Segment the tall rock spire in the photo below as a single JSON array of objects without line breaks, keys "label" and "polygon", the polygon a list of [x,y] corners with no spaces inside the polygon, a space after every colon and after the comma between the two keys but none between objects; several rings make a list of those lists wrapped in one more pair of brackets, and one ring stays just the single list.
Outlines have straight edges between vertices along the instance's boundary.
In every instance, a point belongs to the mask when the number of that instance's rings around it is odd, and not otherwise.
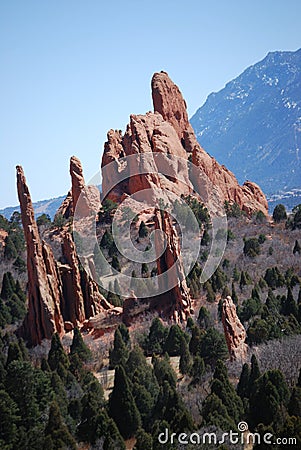
[{"label": "tall rock spire", "polygon": [[17,166],[17,188],[21,211],[22,222],[23,226],[27,249],[28,291],[28,312],[24,320],[22,327],[22,334],[30,345],[36,345],[41,343],[44,338],[51,339],[54,332],[63,333],[63,321],[60,309],[60,304],[62,295],[57,268],[51,248],[45,242],[41,241],[35,219],[31,198],[23,170],[21,166]]}]

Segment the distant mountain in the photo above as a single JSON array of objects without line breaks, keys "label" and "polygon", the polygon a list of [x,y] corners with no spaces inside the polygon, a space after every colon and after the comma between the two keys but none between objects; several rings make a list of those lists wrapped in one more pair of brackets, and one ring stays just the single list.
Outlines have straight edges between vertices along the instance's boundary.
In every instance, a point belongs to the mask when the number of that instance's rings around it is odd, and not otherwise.
[{"label": "distant mountain", "polygon": [[[47,214],[53,219],[56,212],[58,208],[62,202],[65,198],[65,196],[60,196],[60,197],[39,201],[33,204],[35,215],[35,217],[37,217],[44,213]],[[14,211],[20,211],[20,207],[18,206],[14,206],[16,207],[8,207],[4,209],[0,210],[0,214],[4,216],[8,219],[9,219]]]},{"label": "distant mountain", "polygon": [[[233,172],[241,183],[248,179],[257,182],[269,198],[276,194],[287,200],[290,191],[301,188],[301,49],[295,52],[271,52],[263,60],[248,68],[239,76],[228,84],[219,92],[210,94],[205,103],[194,115],[191,119],[191,123],[203,148]],[[292,201],[297,201],[298,196],[293,195]]]}]

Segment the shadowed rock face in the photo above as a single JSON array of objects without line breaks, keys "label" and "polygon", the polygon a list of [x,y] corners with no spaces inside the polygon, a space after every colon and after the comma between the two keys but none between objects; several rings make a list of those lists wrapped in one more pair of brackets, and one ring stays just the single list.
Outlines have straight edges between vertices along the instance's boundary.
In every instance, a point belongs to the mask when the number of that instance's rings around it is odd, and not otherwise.
[{"label": "shadowed rock face", "polygon": [[60,308],[62,294],[59,276],[51,248],[46,243],[41,241],[36,223],[34,217],[34,213],[31,199],[22,167],[17,165],[17,183],[18,195],[20,203],[22,221],[27,249],[28,291],[28,312],[21,329],[21,334],[28,341],[30,345],[36,345],[41,343],[42,339],[51,339],[53,333],[58,332],[60,335],[63,331],[63,321]]},{"label": "shadowed rock face", "polygon": [[[155,218],[155,229],[164,232],[156,235],[155,240],[155,245],[157,253],[161,255],[157,260],[157,270],[159,276],[166,274],[165,278],[159,278],[159,289],[167,292],[154,299],[152,306],[160,310],[165,314],[172,318],[177,322],[179,322],[187,319],[191,312],[191,297],[186,282],[180,251],[180,244],[178,235],[175,228],[172,224],[169,214],[165,212],[156,211]],[[164,248],[164,234],[165,232],[166,246],[165,251],[161,254],[161,249]],[[167,291],[166,283],[174,285],[172,289]],[[166,273],[167,269],[171,271],[168,275]]]},{"label": "shadowed rock face", "polygon": [[[28,293],[28,312],[18,333],[32,346],[40,344],[43,339],[50,339],[56,331],[61,335],[67,330],[79,325],[89,318],[112,308],[112,307],[100,293],[97,284],[89,274],[93,270],[92,261],[88,263],[90,272],[80,271],[79,263],[75,245],[72,235],[66,227],[57,232],[56,238],[61,244],[61,252],[63,263],[55,260],[51,247],[45,242],[41,240],[35,219],[30,195],[22,167],[17,166],[17,186],[21,210],[21,214],[27,249]],[[73,198],[83,203],[83,209],[84,215],[91,202],[99,205],[99,190],[95,189],[87,190],[88,194],[80,196],[85,188],[81,171],[77,171],[78,177],[73,178],[75,185],[73,190],[74,194],[67,210],[72,211]],[[79,160],[73,158],[77,165],[81,167]]]},{"label": "shadowed rock face", "polygon": [[246,331],[244,327],[240,321],[236,313],[236,307],[229,295],[224,301],[222,307],[222,321],[224,329],[225,337],[229,352],[231,360],[239,360],[243,361],[245,359],[247,351],[247,346],[245,343],[246,335]]},{"label": "shadowed rock face", "polygon": [[[204,173],[217,191],[222,204],[226,200],[232,203],[236,202],[248,215],[260,210],[266,215],[268,211],[267,201],[261,190],[256,184],[249,181],[240,186],[234,174],[220,164],[203,150],[198,143],[188,119],[186,104],[178,87],[171,81],[166,72],[154,73],[151,84],[154,112],[143,115],[131,115],[130,122],[124,135],[119,131],[109,130],[108,135],[108,140],[105,144],[102,160],[103,193],[113,200],[119,202],[125,194],[131,195],[143,189],[152,189],[154,198],[159,188],[179,195],[191,193],[193,185],[197,186],[199,192],[203,192],[205,182],[200,174]],[[156,174],[156,159],[151,157],[158,152],[166,156],[173,155],[187,160],[190,155],[193,164],[198,168],[196,178],[190,173],[187,166],[175,167],[174,172],[168,177]],[[139,155],[148,154],[147,163],[145,169],[149,169],[149,173],[133,176],[134,168],[125,161],[124,157],[135,154]],[[122,173],[129,178],[116,186],[111,190],[112,182]],[[108,166],[109,162],[114,163]],[[179,183],[179,179],[184,182]]]}]

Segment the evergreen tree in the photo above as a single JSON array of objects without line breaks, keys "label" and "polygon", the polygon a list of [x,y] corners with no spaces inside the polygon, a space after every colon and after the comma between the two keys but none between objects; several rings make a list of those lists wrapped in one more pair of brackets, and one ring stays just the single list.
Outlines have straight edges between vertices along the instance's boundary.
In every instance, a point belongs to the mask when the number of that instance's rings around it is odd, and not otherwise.
[{"label": "evergreen tree", "polygon": [[5,390],[0,390],[0,447],[3,449],[9,449],[16,448],[15,443],[17,446],[18,438],[18,421],[19,423],[18,410],[17,405]]},{"label": "evergreen tree", "polygon": [[192,380],[191,384],[194,385],[201,384],[203,376],[205,372],[205,365],[204,360],[198,355],[194,358],[190,373]]},{"label": "evergreen tree", "polygon": [[259,367],[258,361],[255,355],[253,354],[251,358],[251,367],[249,381],[249,391],[250,393],[256,381],[260,376],[261,375]]},{"label": "evergreen tree", "polygon": [[189,350],[188,345],[185,339],[183,339],[181,344],[180,355],[179,368],[180,372],[182,375],[189,374],[191,369],[192,359],[191,361],[191,356]]},{"label": "evergreen tree", "polygon": [[154,318],[150,328],[148,337],[147,337],[143,347],[147,355],[162,354],[166,338],[168,333],[168,329],[164,326],[159,318]]},{"label": "evergreen tree", "polygon": [[273,219],[275,223],[279,223],[282,221],[287,219],[287,215],[285,207],[283,204],[277,204],[273,211]]},{"label": "evergreen tree", "polygon": [[282,310],[282,314],[286,316],[288,316],[292,314],[294,317],[298,318],[298,311],[296,303],[294,299],[292,291],[290,287],[288,287],[287,296],[283,305]]},{"label": "evergreen tree", "polygon": [[8,365],[5,383],[6,391],[16,404],[18,408],[20,416],[20,425],[24,427],[27,430],[34,426],[40,415],[36,395],[36,385],[34,369],[29,362],[19,361],[15,360]]},{"label": "evergreen tree", "polygon": [[123,438],[127,439],[134,436],[141,425],[141,418],[130,389],[127,377],[122,366],[118,366],[115,371],[114,387],[109,400],[109,414],[115,422]]},{"label": "evergreen tree", "polygon": [[282,372],[278,370],[269,370],[258,378],[250,394],[250,411],[251,425],[256,424],[261,422],[266,425],[272,424],[274,421],[278,422],[281,411],[289,401],[289,391]]},{"label": "evergreen tree", "polygon": [[48,439],[48,447],[51,441],[51,443],[54,449],[72,449],[76,450],[77,447],[74,439],[70,433],[66,425],[63,423],[59,408],[56,402],[52,402],[49,412],[49,417],[48,422],[45,428],[45,435]]},{"label": "evergreen tree", "polygon": [[23,359],[21,351],[19,346],[17,342],[11,342],[9,345],[7,359],[6,364],[7,368],[11,362],[14,361],[22,361]]},{"label": "evergreen tree", "polygon": [[151,435],[147,433],[141,428],[137,431],[136,438],[136,443],[134,449],[135,450],[153,450],[153,440]]},{"label": "evergreen tree", "polygon": [[240,279],[240,273],[236,265],[235,266],[233,270],[233,280],[234,282],[238,282]]},{"label": "evergreen tree", "polygon": [[3,276],[2,286],[1,293],[0,295],[3,300],[7,300],[11,297],[14,292],[13,288],[11,284],[10,279],[9,272],[5,272]]},{"label": "evergreen tree", "polygon": [[243,288],[243,287],[247,285],[248,283],[247,276],[246,278],[246,274],[243,270],[241,273],[239,285],[240,287],[241,292]]},{"label": "evergreen tree", "polygon": [[148,229],[145,223],[143,222],[145,221],[141,221],[139,228],[139,237],[142,238],[147,237],[148,233]]},{"label": "evergreen tree", "polygon": [[200,327],[206,329],[210,327],[212,323],[212,321],[210,313],[206,307],[202,306],[201,307],[199,311],[198,318],[198,320],[197,318]]},{"label": "evergreen tree", "polygon": [[55,333],[52,337],[51,343],[51,347],[48,356],[48,363],[51,369],[51,370],[55,370],[59,367],[59,363],[61,363],[63,367],[68,368],[69,364],[68,356],[66,354],[60,340],[58,333]]},{"label": "evergreen tree", "polygon": [[119,330],[121,334],[122,338],[124,342],[127,347],[128,348],[132,347],[131,346],[130,334],[127,326],[123,323],[121,323],[118,327]]},{"label": "evergreen tree", "polygon": [[239,396],[243,399],[243,398],[247,398],[249,397],[250,377],[250,368],[248,364],[244,363],[240,376],[240,378],[237,387],[237,392]]},{"label": "evergreen tree", "polygon": [[172,325],[169,330],[166,341],[164,346],[163,351],[169,354],[169,356],[177,356],[181,354],[181,350],[182,344],[185,339],[184,334],[180,327],[177,325]]},{"label": "evergreen tree", "polygon": [[55,399],[59,407],[61,414],[62,412],[64,416],[66,416],[68,403],[67,402],[67,397],[63,382],[59,375],[55,371],[51,373],[51,387],[55,395]]},{"label": "evergreen tree", "polygon": [[227,409],[220,398],[216,394],[212,393],[207,396],[203,404],[201,412],[202,414],[204,425],[208,426],[209,425],[213,425],[223,430],[234,430],[236,425],[232,418],[229,415]]},{"label": "evergreen tree", "polygon": [[79,357],[82,361],[86,361],[92,358],[92,354],[90,350],[85,343],[79,330],[76,326],[74,330],[73,340],[70,349],[70,353],[73,354],[77,353]]},{"label": "evergreen tree", "polygon": [[288,411],[291,416],[297,416],[301,417],[301,388],[299,387],[294,387],[292,392],[288,406]]},{"label": "evergreen tree", "polygon": [[208,229],[205,229],[201,240],[201,245],[203,246],[207,246],[210,242],[210,236],[207,230]]},{"label": "evergreen tree", "polygon": [[110,352],[109,356],[110,364],[110,368],[113,369],[117,366],[120,365],[124,365],[127,360],[128,356],[128,349],[123,339],[119,328],[117,328],[114,334],[114,341],[113,348]]},{"label": "evergreen tree", "polygon": [[298,241],[299,240],[295,240],[295,242],[293,250],[293,254],[294,254],[298,253],[300,256],[301,252],[301,247]]},{"label": "evergreen tree", "polygon": [[17,251],[12,238],[11,235],[7,235],[5,239],[5,244],[4,257],[8,260],[16,259],[18,255]]},{"label": "evergreen tree", "polygon": [[166,357],[162,358],[154,357],[153,360],[154,373],[158,382],[158,383],[161,387],[166,380],[170,386],[175,387],[176,385],[177,378],[175,373],[170,364],[168,359]]},{"label": "evergreen tree", "polygon": [[107,418],[102,414],[102,408],[104,403],[103,392],[100,385],[98,381],[92,381],[87,385],[86,390],[81,400],[81,419],[79,424],[77,428],[77,435],[80,440],[94,444],[99,436],[98,428],[105,430]]},{"label": "evergreen tree", "polygon": [[121,270],[121,268],[119,260],[117,256],[115,255],[113,255],[112,260],[112,266],[116,271],[120,272]]},{"label": "evergreen tree", "polygon": [[231,297],[233,301],[236,306],[238,305],[238,299],[237,294],[235,288],[234,282],[232,282],[231,289],[232,287]]},{"label": "evergreen tree", "polygon": [[233,419],[235,423],[238,423],[242,415],[243,411],[243,405],[240,397],[236,393],[234,388],[229,380],[227,371],[226,367],[223,362],[219,360],[216,366],[211,387],[211,393],[217,395],[221,399],[224,406],[226,407],[228,415]]},{"label": "evergreen tree", "polygon": [[204,335],[204,330],[201,330],[199,327],[195,326],[194,326],[192,330],[192,335],[189,344],[189,350],[192,355],[196,355],[200,353],[201,349],[201,344],[202,338]]},{"label": "evergreen tree", "polygon": [[222,292],[222,298],[225,299],[229,296],[231,296],[231,293],[229,288],[226,284]]},{"label": "evergreen tree", "polygon": [[213,303],[215,300],[215,294],[212,285],[210,281],[206,281],[204,284],[204,288],[207,292],[206,299],[209,303]]},{"label": "evergreen tree", "polygon": [[200,356],[204,359],[205,363],[207,363],[214,367],[218,359],[222,360],[228,358],[228,351],[224,335],[214,328],[210,328],[203,337],[201,341]]}]

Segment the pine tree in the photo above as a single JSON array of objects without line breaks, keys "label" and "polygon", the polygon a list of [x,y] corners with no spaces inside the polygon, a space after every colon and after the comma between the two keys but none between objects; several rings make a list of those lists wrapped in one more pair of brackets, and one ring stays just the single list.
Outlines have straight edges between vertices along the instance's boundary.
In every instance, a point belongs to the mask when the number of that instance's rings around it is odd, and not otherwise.
[{"label": "pine tree", "polygon": [[127,326],[123,323],[121,323],[118,327],[119,330],[121,334],[122,338],[124,342],[127,347],[128,348],[132,347],[131,346],[130,334]]},{"label": "pine tree", "polygon": [[58,333],[55,333],[52,338],[50,352],[49,350],[48,359],[48,363],[51,369],[51,370],[55,370],[59,367],[59,363],[61,363],[63,367],[68,368],[69,364],[69,361],[67,356],[61,343]]},{"label": "pine tree", "polygon": [[244,363],[240,376],[240,378],[237,387],[237,392],[238,394],[242,399],[246,397],[246,398],[249,397],[250,377],[250,368],[248,364]]},{"label": "pine tree", "polygon": [[84,341],[80,332],[77,326],[74,330],[73,340],[70,349],[70,353],[73,354],[77,353],[79,357],[82,361],[87,361],[92,358],[92,354],[90,350],[84,342]]},{"label": "pine tree", "polygon": [[137,432],[136,437],[136,443],[134,449],[135,450],[153,450],[153,442],[152,435],[149,435],[151,434],[145,432],[143,429],[139,429]]},{"label": "pine tree", "polygon": [[51,373],[51,389],[52,387],[54,394],[55,392],[55,399],[59,407],[61,414],[62,412],[64,416],[67,414],[67,408],[68,404],[67,401],[67,397],[63,382],[59,375],[55,371]]},{"label": "pine tree", "polygon": [[206,333],[203,337],[201,341],[200,356],[204,359],[205,363],[209,363],[213,368],[219,359],[222,360],[226,359],[228,356],[228,351],[224,335],[214,328],[209,328]]},{"label": "pine tree", "polygon": [[238,305],[238,299],[237,294],[235,288],[234,282],[232,282],[231,289],[232,287],[231,297],[233,301],[236,306]]},{"label": "pine tree", "polygon": [[203,358],[197,355],[194,359],[193,362],[191,369],[190,374],[192,378],[192,382],[191,383],[192,385],[201,384],[203,376],[205,372],[205,364]]},{"label": "pine tree", "polygon": [[148,233],[148,229],[144,222],[145,221],[141,221],[139,228],[139,237],[142,238],[147,237]]},{"label": "pine tree", "polygon": [[115,270],[120,272],[121,270],[121,268],[119,260],[117,256],[115,255],[113,255],[112,260],[112,266]]},{"label": "pine tree", "polygon": [[253,354],[251,358],[251,367],[249,381],[249,391],[250,393],[253,388],[254,384],[256,381],[260,376],[261,375],[258,362],[256,356]]},{"label": "pine tree", "polygon": [[293,250],[293,254],[294,254],[298,253],[300,256],[301,252],[301,247],[298,241],[299,240],[296,240],[294,246]]},{"label": "pine tree", "polygon": [[282,309],[282,314],[284,314],[286,316],[292,315],[298,318],[298,311],[296,303],[294,299],[292,291],[290,287],[288,287],[287,296]]},{"label": "pine tree", "polygon": [[206,300],[210,303],[213,303],[215,300],[215,294],[210,281],[206,281],[206,284],[205,282],[204,287],[207,292]]},{"label": "pine tree", "polygon": [[153,357],[153,361],[154,373],[158,382],[159,385],[162,386],[166,380],[170,386],[175,387],[176,385],[177,378],[175,373],[170,364],[168,359],[165,357],[161,358],[155,357]]},{"label": "pine tree", "polygon": [[200,327],[206,329],[210,327],[212,321],[210,313],[206,307],[202,306],[201,307],[199,311],[198,318],[198,320],[197,318]]},{"label": "pine tree", "polygon": [[18,434],[18,430],[17,426],[19,421],[17,405],[5,390],[0,390],[0,415],[1,419],[0,424],[0,442],[1,448],[6,449],[10,449],[18,447],[17,443],[19,438]]},{"label": "pine tree", "polygon": [[169,354],[169,356],[177,356],[181,354],[181,348],[182,344],[185,339],[184,334],[180,327],[177,325],[172,325],[169,330],[169,332],[164,346],[163,351]]},{"label": "pine tree", "polygon": [[66,425],[63,423],[59,408],[56,402],[52,402],[50,406],[48,423],[45,428],[45,437],[49,437],[48,442],[51,440],[54,449],[62,448],[67,447],[67,448],[76,450],[76,443],[74,439],[70,433]]},{"label": "pine tree", "polygon": [[279,223],[282,221],[287,219],[287,215],[285,207],[283,204],[277,204],[273,211],[273,219],[275,223]]},{"label": "pine tree", "polygon": [[145,342],[144,347],[147,355],[162,354],[166,338],[168,333],[168,329],[164,326],[159,318],[155,318],[152,322],[149,332],[149,334]]},{"label": "pine tree", "polygon": [[192,359],[191,361],[191,356],[189,350],[188,345],[185,339],[183,339],[181,344],[180,355],[179,368],[180,372],[182,375],[189,374],[191,369]]},{"label": "pine tree", "polygon": [[110,352],[109,358],[110,362],[110,368],[113,369],[117,366],[122,365],[124,365],[127,360],[128,356],[128,349],[122,337],[120,330],[117,328],[114,334],[114,341],[113,348]]},{"label": "pine tree", "polygon": [[4,257],[9,260],[16,259],[18,255],[16,248],[12,239],[10,235],[8,235],[5,239],[5,244]]},{"label": "pine tree", "polygon": [[19,346],[17,342],[13,342],[9,344],[7,359],[6,364],[7,368],[11,362],[14,361],[22,361],[23,359],[21,351]]},{"label": "pine tree", "polygon": [[118,366],[115,371],[114,387],[109,400],[109,414],[115,422],[123,438],[127,439],[134,436],[141,425],[141,418],[130,389],[127,377],[122,366]]},{"label": "pine tree", "polygon": [[227,369],[223,362],[219,360],[216,366],[211,387],[211,393],[217,395],[221,399],[224,406],[226,407],[228,415],[238,424],[243,412],[243,405],[240,397],[238,396],[229,380],[228,375]]},{"label": "pine tree", "polygon": [[14,292],[13,288],[11,284],[10,279],[9,272],[5,272],[3,276],[2,287],[0,296],[3,300],[7,300],[11,297]]}]

